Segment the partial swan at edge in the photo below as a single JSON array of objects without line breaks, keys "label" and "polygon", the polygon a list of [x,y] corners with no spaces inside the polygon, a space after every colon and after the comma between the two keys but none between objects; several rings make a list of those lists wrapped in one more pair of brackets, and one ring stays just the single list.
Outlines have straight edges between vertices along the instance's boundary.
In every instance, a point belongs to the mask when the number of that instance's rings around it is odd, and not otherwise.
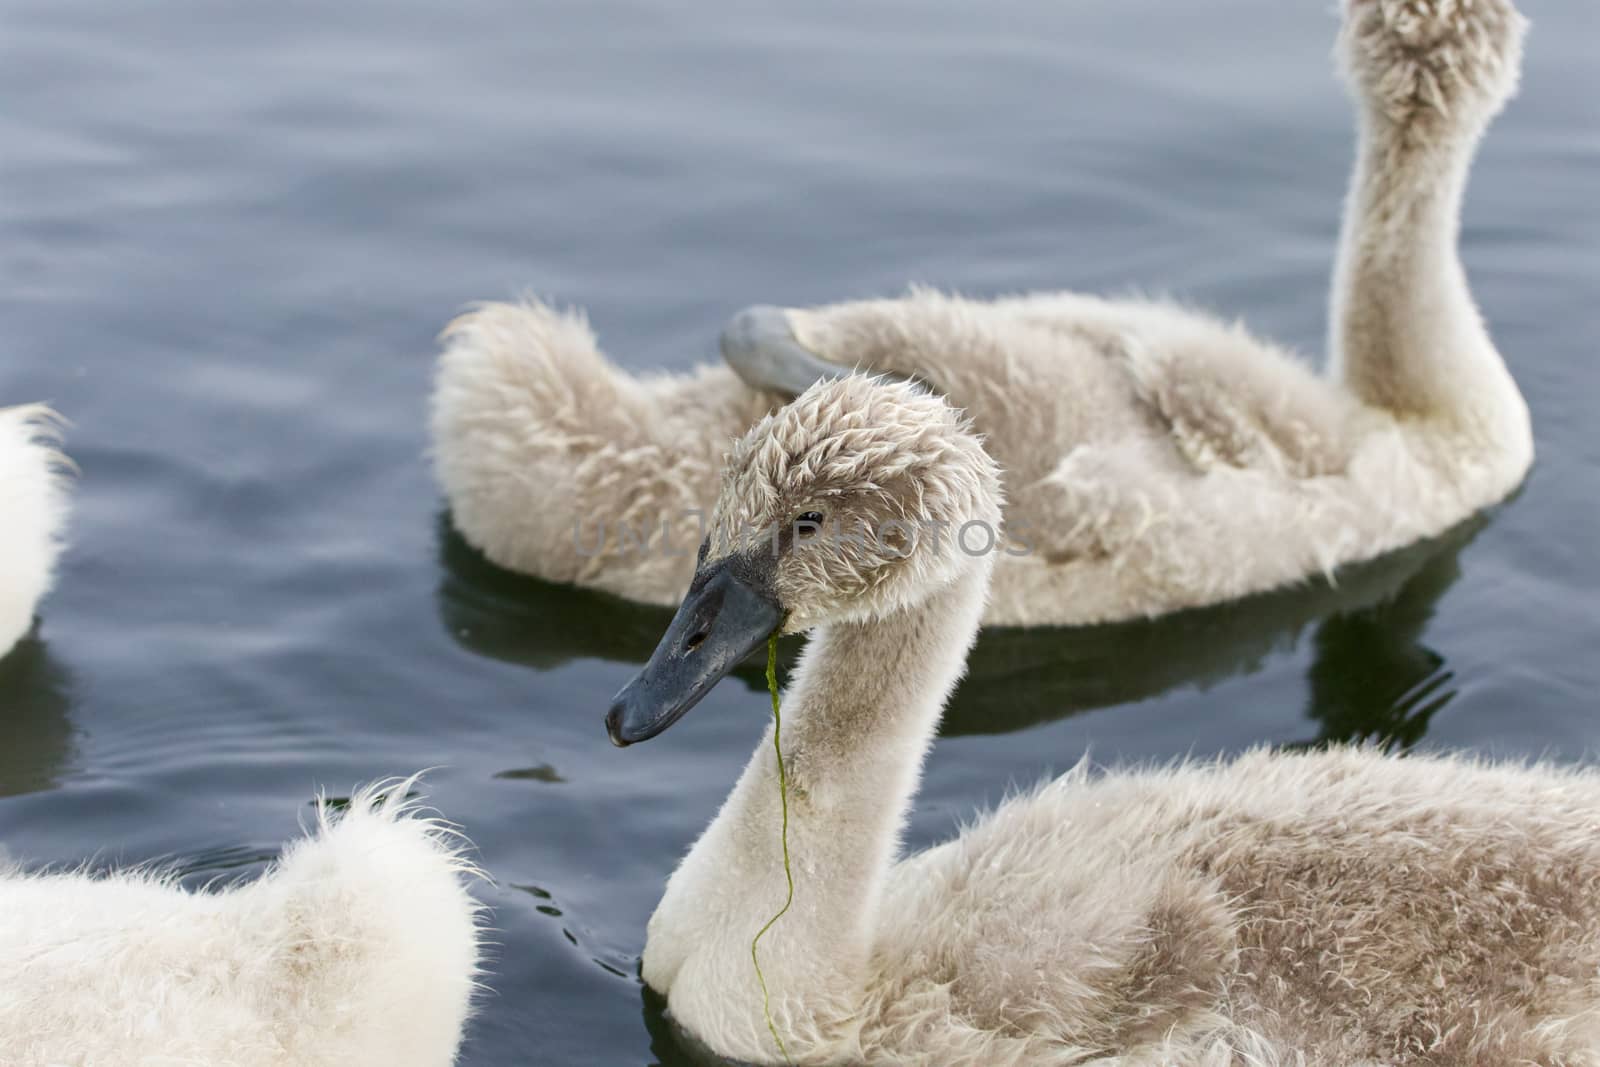
[{"label": "partial swan at edge", "polygon": [[42,405],[0,409],[0,656],[4,656],[31,629],[38,604],[50,587],[59,554],[68,505],[65,472],[69,464],[54,447],[55,415]]},{"label": "partial swan at edge", "polygon": [[477,908],[464,883],[474,869],[463,857],[461,841],[439,821],[419,817],[406,800],[409,782],[380,784],[358,793],[338,816],[321,802],[314,834],[289,846],[268,872],[254,882],[212,892],[186,892],[166,876],[146,870],[101,875],[0,871],[0,1060],[15,1067],[45,1067],[66,1063],[199,1063],[251,1067],[347,1067],[356,1063],[392,1067],[446,1067],[454,1061],[479,967]]}]

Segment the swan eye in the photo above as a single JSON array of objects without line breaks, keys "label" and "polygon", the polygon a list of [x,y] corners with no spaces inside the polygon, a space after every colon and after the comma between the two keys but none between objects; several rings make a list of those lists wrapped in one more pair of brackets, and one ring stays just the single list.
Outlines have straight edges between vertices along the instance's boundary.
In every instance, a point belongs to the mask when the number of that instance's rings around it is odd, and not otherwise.
[{"label": "swan eye", "polygon": [[793,526],[797,538],[804,539],[812,537],[821,531],[825,518],[821,512],[810,511],[801,514],[794,519]]}]

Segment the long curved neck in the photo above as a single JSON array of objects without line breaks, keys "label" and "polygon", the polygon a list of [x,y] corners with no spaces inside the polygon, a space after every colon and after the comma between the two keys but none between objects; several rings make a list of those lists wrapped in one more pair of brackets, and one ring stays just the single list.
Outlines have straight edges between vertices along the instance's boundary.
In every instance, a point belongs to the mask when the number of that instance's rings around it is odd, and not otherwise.
[{"label": "long curved neck", "polygon": [[1453,120],[1433,111],[1396,120],[1362,107],[1357,159],[1346,209],[1332,296],[1330,349],[1333,373],[1366,403],[1404,416],[1442,419],[1495,440],[1515,431],[1519,411],[1524,425],[1527,411],[1477,312],[1458,253],[1459,215],[1469,172],[1482,131],[1467,115]]},{"label": "long curved neck", "polygon": [[[964,669],[966,654],[978,630],[987,589],[989,560],[975,561],[966,575],[915,608],[872,623],[832,625],[814,634],[783,703],[781,739],[788,779],[790,865],[796,882],[793,907],[760,942],[760,962],[779,1031],[826,1043],[848,1030],[866,980],[877,903],[946,698]],[[651,987],[668,992],[674,1017],[726,1055],[763,1061],[776,1059],[750,954],[751,939],[785,901],[779,784],[770,728],[719,814],[673,876],[650,925],[642,972]]]}]

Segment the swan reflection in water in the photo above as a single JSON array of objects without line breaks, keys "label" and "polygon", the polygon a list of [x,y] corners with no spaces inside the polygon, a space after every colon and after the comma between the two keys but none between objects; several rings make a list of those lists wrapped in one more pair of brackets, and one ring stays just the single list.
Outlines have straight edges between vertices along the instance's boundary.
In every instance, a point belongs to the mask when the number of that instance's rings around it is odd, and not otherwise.
[{"label": "swan reflection in water", "polygon": [[[1434,539],[1297,587],[1155,619],[1088,627],[984,630],[971,655],[968,673],[949,705],[939,733],[944,737],[1012,732],[1097,709],[1143,701],[1186,686],[1203,688],[1261,670],[1273,657],[1292,653],[1310,628],[1307,712],[1316,729],[1304,744],[1362,740],[1412,746],[1422,738],[1431,717],[1454,695],[1444,658],[1424,643],[1424,632],[1439,599],[1459,575],[1458,557],[1488,520],[1481,515]],[[673,615],[670,609],[639,605],[596,592],[546,582],[498,568],[467,544],[440,515],[437,543],[442,566],[437,601],[442,623],[461,646],[479,655],[548,671],[574,659],[599,659],[632,665],[645,663]],[[765,692],[764,664],[757,655],[734,673],[751,690]],[[795,637],[780,646],[780,668],[790,668],[803,642]]]},{"label": "swan reflection in water", "polygon": [[35,633],[25,637],[7,654],[0,657],[0,726],[7,740],[0,747],[0,798],[52,789],[69,769],[76,754],[76,733],[69,716],[71,686],[68,670],[52,656],[46,643]]}]

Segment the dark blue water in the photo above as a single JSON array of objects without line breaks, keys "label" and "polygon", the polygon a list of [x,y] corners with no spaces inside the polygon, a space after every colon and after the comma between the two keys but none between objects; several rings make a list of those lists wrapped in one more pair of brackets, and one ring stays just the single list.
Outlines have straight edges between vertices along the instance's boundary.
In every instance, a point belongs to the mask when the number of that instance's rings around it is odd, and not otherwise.
[{"label": "dark blue water", "polygon": [[[606,349],[629,367],[684,366],[712,355],[719,323],[741,305],[894,293],[914,279],[982,295],[1046,287],[1167,291],[1223,309],[1315,354],[1352,134],[1329,56],[1336,21],[1323,2],[821,0],[811,3],[289,3],[235,6],[0,0],[0,402],[48,400],[74,421],[68,448],[82,468],[70,555],[36,639],[0,665],[0,845],[39,863],[174,860],[197,875],[256,871],[303,819],[314,791],[429,766],[432,800],[479,844],[500,948],[465,1063],[672,1063],[679,1057],[631,975],[662,880],[716,807],[758,738],[766,708],[754,673],[719,688],[692,721],[641,750],[612,750],[599,721],[606,701],[650,650],[666,615],[498,573],[451,537],[425,463],[424,408],[437,329],[468,301],[531,291],[589,307]],[[1582,0],[1527,0],[1535,24],[1522,96],[1494,129],[1475,173],[1463,238],[1475,289],[1534,411],[1540,461],[1523,493],[1480,525],[1325,587],[1148,625],[986,636],[931,762],[910,836],[917,846],[949,834],[963,815],[1091,751],[1104,762],[1373,735],[1447,748],[1583,759],[1600,744],[1595,400],[1600,397],[1599,8]]]}]

